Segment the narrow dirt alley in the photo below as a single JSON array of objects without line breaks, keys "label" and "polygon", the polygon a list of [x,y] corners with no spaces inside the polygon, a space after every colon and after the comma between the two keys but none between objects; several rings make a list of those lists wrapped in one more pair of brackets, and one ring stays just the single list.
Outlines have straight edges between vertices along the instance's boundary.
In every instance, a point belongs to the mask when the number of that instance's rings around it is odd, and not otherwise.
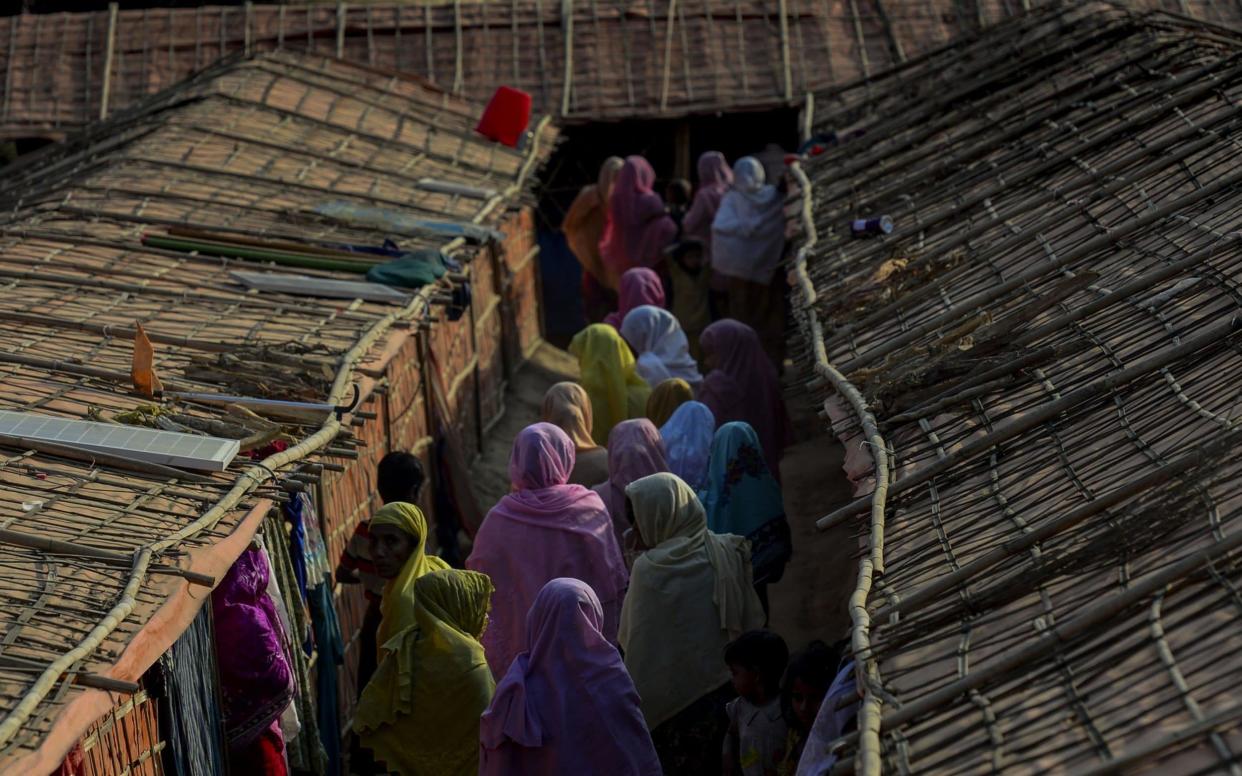
[{"label": "narrow dirt alley", "polygon": [[539,348],[514,376],[507,389],[505,401],[505,413],[488,435],[481,455],[471,466],[471,483],[479,504],[486,514],[509,490],[508,464],[513,440],[523,428],[539,419],[543,397],[548,388],[557,382],[578,379],[577,360],[567,352],[545,342]]},{"label": "narrow dirt alley", "polygon": [[[823,434],[802,440],[787,450],[781,466],[785,504],[794,540],[794,556],[781,582],[770,588],[771,627],[785,638],[792,652],[801,649],[811,638],[831,642],[843,637],[849,624],[847,604],[857,570],[857,543],[845,525],[829,532],[817,532],[813,522],[849,498],[849,485],[841,469],[844,449],[831,435]],[[487,511],[509,490],[508,463],[512,440],[521,429],[538,419],[544,393],[554,382],[577,379],[577,361],[565,351],[545,343],[516,375],[508,388],[505,414],[490,433],[482,454],[471,467],[472,484],[481,507]],[[811,409],[790,403],[796,429],[820,430],[825,424]]]}]

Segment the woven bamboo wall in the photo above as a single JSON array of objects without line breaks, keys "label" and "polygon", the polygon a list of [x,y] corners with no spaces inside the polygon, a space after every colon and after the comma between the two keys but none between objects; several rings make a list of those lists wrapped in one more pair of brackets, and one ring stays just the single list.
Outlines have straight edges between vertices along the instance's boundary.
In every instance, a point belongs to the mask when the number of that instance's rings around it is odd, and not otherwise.
[{"label": "woven bamboo wall", "polygon": [[[802,247],[795,265],[799,362],[847,451],[846,468],[859,497],[821,522],[860,543],[858,583],[851,601],[853,646],[865,695],[857,733],[843,738],[843,759],[831,773],[1231,773],[1242,750],[1242,632],[1238,594],[1242,576],[1242,481],[1239,477],[1242,271],[1242,175],[1237,148],[1242,138],[1242,37],[1166,14],[1131,14],[1093,2],[1049,10],[999,25],[981,37],[870,85],[817,96],[811,124],[817,132],[856,128],[864,133],[793,170],[802,185]],[[885,238],[855,239],[851,220],[890,214],[897,228]]]},{"label": "woven bamboo wall", "polygon": [[[1021,0],[897,2],[893,0],[693,0],[670,3],[623,0],[518,0],[511,2],[415,4],[266,5],[131,10],[118,13],[40,14],[0,18],[0,137],[59,136],[110,111],[121,109],[228,55],[282,49],[332,55],[369,66],[420,75],[457,94],[485,100],[499,84],[514,85],[533,94],[537,110],[572,120],[667,117],[767,108],[801,101],[804,94],[877,74],[1038,4]],[[1133,0],[1134,7],[1165,7],[1210,21],[1233,23],[1240,19],[1237,4],[1197,0]]]}]

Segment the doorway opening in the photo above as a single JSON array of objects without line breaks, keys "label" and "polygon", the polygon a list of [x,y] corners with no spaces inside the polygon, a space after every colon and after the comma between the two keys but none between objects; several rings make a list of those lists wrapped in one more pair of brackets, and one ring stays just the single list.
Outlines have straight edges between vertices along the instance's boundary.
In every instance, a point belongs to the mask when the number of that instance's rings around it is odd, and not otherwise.
[{"label": "doorway opening", "polygon": [[546,166],[537,211],[545,337],[553,344],[565,348],[572,336],[586,324],[581,295],[581,269],[559,230],[565,214],[582,187],[596,182],[601,164],[610,156],[642,155],[651,163],[657,174],[656,191],[662,194],[669,180],[684,178],[697,185],[695,169],[698,156],[709,150],[721,151],[731,163],[743,156],[757,154],[771,143],[792,151],[798,145],[798,108],[782,108],[760,112],[750,112],[660,120],[638,120],[570,126],[562,129],[562,141]]}]

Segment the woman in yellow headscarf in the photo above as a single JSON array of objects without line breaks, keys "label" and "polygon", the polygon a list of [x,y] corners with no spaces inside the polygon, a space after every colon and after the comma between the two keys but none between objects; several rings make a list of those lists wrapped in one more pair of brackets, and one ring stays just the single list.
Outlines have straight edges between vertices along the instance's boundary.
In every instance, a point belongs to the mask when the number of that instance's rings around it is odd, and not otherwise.
[{"label": "woman in yellow headscarf", "polygon": [[377,642],[380,657],[383,657],[386,642],[400,632],[414,625],[415,599],[415,581],[429,572],[450,568],[441,558],[425,555],[428,526],[424,514],[416,505],[403,502],[392,502],[381,508],[371,519],[369,531],[372,557],[378,575],[387,580],[381,600],[382,620],[378,629]]},{"label": "woman in yellow headscarf", "polygon": [[353,729],[388,771],[404,776],[473,776],[478,773],[479,719],[489,706],[495,684],[479,640],[487,623],[487,614],[493,587],[486,574],[449,569],[429,573],[414,582],[413,625],[394,635],[384,646],[385,656],[364,692],[355,715]]},{"label": "woman in yellow headscarf", "polygon": [[646,416],[658,428],[662,427],[672,416],[678,407],[685,403],[694,399],[693,389],[688,382],[680,378],[670,378],[661,382],[655,387],[646,404]]},{"label": "woman in yellow headscarf", "polygon": [[571,342],[569,351],[578,358],[581,376],[580,382],[590,397],[593,413],[592,437],[598,445],[606,445],[612,428],[624,420],[644,417],[647,400],[652,390],[636,370],[636,362],[632,352],[615,328],[606,324],[592,324],[577,334]]},{"label": "woman in yellow headscarf", "polygon": [[577,484],[590,487],[608,478],[608,453],[606,448],[596,444],[590,435],[594,420],[590,398],[582,386],[572,382],[560,382],[551,386],[545,394],[541,409],[541,420],[560,427],[574,444],[576,457],[574,465],[567,484]]}]

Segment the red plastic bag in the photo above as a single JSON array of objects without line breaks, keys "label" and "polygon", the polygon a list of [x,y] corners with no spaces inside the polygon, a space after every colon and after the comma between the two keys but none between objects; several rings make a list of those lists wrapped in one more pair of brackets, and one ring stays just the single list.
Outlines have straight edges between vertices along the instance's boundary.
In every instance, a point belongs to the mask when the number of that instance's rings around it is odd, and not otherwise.
[{"label": "red plastic bag", "polygon": [[477,132],[490,139],[512,147],[517,146],[529,123],[532,107],[532,96],[520,90],[501,85],[496,91],[486,108],[476,128]]}]

